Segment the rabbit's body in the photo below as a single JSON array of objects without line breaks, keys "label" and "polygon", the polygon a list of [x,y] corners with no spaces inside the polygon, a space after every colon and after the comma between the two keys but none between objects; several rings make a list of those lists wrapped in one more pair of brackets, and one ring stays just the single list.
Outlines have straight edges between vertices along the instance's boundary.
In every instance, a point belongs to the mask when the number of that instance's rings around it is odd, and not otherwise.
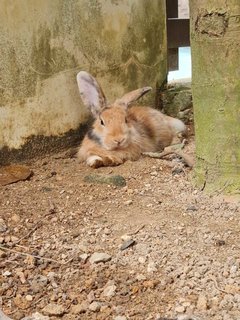
[{"label": "rabbit's body", "polygon": [[128,108],[129,101],[131,102],[136,100],[151,89],[149,87],[136,90],[127,94],[121,99],[117,100],[113,105],[107,105],[105,97],[100,87],[94,78],[85,72],[78,73],[78,82],[83,101],[91,110],[96,119],[88,132],[82,142],[78,152],[78,157],[81,162],[84,161],[91,167],[107,166],[118,165],[127,160],[138,160],[142,152],[155,152],[161,150],[165,147],[170,145],[177,134],[185,131],[185,125],[179,120],[165,115],[155,109],[148,107],[133,106]]}]

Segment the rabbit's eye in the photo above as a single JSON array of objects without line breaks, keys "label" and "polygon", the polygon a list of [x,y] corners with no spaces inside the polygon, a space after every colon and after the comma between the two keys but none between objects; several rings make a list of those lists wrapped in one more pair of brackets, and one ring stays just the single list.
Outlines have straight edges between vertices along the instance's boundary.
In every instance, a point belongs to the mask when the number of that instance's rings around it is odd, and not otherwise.
[{"label": "rabbit's eye", "polygon": [[126,117],[125,119],[125,123],[127,124],[128,123],[128,119]]},{"label": "rabbit's eye", "polygon": [[100,118],[100,122],[102,126],[106,126],[105,125],[104,121]]}]

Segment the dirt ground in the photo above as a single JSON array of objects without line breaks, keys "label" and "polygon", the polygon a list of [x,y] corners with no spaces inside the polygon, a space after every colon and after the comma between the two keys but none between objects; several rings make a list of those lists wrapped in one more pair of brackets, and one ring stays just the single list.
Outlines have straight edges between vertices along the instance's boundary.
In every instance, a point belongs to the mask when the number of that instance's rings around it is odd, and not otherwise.
[{"label": "dirt ground", "polygon": [[[240,320],[240,250],[239,202],[230,198],[224,198],[216,192],[208,196],[192,186],[191,169],[183,166],[180,160],[172,156],[162,159],[156,159],[145,157],[136,162],[127,162],[119,167],[92,169],[78,163],[76,159],[69,157],[69,152],[63,152],[35,161],[27,162],[34,174],[29,180],[16,183],[0,188],[0,208],[1,212],[0,239],[0,279],[1,283],[0,292],[2,309],[11,319],[82,319],[146,320],[151,319],[187,319]],[[93,173],[107,175],[118,174],[126,179],[126,187],[84,182],[84,177]],[[194,154],[194,140],[184,150],[189,154]],[[99,257],[100,263],[94,262],[94,253],[105,253]],[[121,250],[123,243],[127,248]],[[190,315],[185,318],[179,315]]]}]

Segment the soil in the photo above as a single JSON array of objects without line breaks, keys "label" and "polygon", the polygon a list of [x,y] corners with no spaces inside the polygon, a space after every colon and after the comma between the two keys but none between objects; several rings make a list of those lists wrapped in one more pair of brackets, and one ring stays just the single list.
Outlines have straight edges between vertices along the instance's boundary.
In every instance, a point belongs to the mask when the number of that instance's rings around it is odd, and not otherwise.
[{"label": "soil", "polygon": [[[164,159],[156,159],[144,157],[135,162],[127,162],[119,167],[93,169],[78,163],[76,158],[70,157],[70,153],[62,152],[27,164],[33,171],[33,176],[28,180],[1,187],[0,200],[1,207],[0,240],[0,277],[1,283],[0,292],[2,309],[11,319],[82,319],[123,319],[145,320],[150,319],[180,319],[179,315],[189,315],[185,319],[240,320],[240,250],[239,200],[223,197],[220,190],[208,195],[194,187],[192,181],[192,171],[188,168],[175,156],[169,156]],[[127,183],[125,187],[85,182],[84,177],[92,172],[107,176],[114,174],[123,176]],[[184,151],[189,154],[194,154],[194,141],[190,141]],[[93,253],[103,253],[102,262],[93,263]],[[120,250],[123,243],[126,249]]]}]

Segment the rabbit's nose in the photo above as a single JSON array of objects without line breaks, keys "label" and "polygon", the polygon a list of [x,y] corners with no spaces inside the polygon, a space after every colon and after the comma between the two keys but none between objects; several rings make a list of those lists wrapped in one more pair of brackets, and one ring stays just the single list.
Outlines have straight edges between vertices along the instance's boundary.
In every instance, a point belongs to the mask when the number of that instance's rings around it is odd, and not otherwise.
[{"label": "rabbit's nose", "polygon": [[117,138],[113,140],[115,141],[114,142],[118,145],[120,145],[124,142],[125,138]]}]

